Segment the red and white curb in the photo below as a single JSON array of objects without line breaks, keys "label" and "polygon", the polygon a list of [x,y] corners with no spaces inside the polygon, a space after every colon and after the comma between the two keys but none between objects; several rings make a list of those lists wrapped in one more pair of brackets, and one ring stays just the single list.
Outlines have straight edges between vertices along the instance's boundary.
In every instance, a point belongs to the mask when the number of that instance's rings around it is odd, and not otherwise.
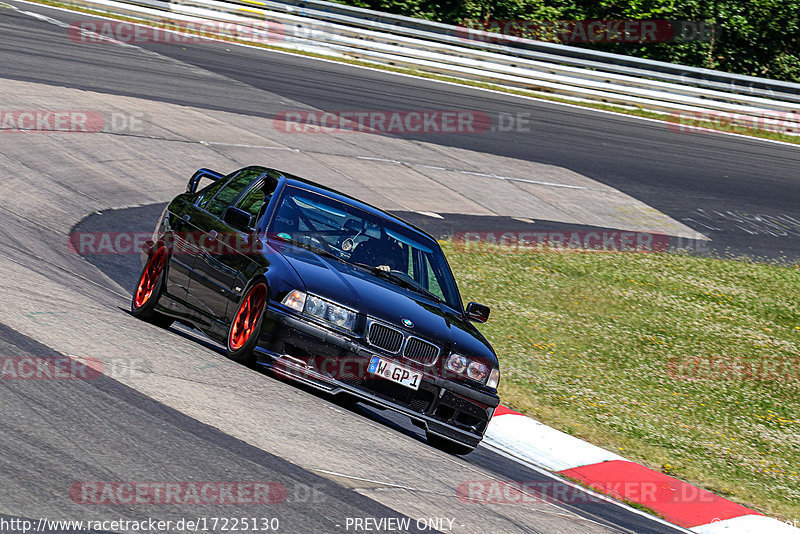
[{"label": "red and white curb", "polygon": [[770,518],[729,500],[628,460],[621,456],[554,429],[503,406],[498,406],[483,439],[488,445],[545,469],[588,485],[591,489],[618,499],[639,504],[660,514],[666,521],[700,534],[729,534],[800,533],[800,529],[776,519]]}]

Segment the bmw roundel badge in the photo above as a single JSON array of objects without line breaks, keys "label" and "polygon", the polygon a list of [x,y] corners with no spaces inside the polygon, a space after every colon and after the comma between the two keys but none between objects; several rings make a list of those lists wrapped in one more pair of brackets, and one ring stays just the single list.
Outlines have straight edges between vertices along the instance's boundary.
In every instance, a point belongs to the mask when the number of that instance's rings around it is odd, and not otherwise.
[{"label": "bmw roundel badge", "polygon": [[414,327],[414,323],[410,320],[406,318],[403,318],[402,321],[403,325],[407,327],[408,328],[412,328]]}]

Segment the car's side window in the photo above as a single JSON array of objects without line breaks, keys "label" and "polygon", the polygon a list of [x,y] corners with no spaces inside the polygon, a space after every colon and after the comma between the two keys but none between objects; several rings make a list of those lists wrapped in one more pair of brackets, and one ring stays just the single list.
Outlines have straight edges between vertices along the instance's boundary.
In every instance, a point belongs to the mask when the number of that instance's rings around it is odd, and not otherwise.
[{"label": "car's side window", "polygon": [[221,218],[226,208],[230,206],[237,197],[256,179],[265,171],[259,169],[247,169],[240,173],[225,184],[214,197],[204,208],[213,215]]},{"label": "car's side window", "polygon": [[229,178],[224,178],[213,182],[202,189],[198,193],[199,200],[197,206],[204,209],[211,200],[217,193],[227,182]]},{"label": "car's side window", "polygon": [[445,297],[444,292],[439,282],[439,277],[435,271],[430,263],[426,259],[424,262],[427,268],[428,290],[440,297],[444,299]]},{"label": "car's side window", "polygon": [[262,215],[269,201],[277,186],[277,180],[267,175],[263,184],[252,188],[249,192],[245,194],[235,207],[247,212],[251,215],[251,225],[258,221]]},{"label": "car's side window", "polygon": [[261,187],[254,188],[243,197],[236,206],[237,208],[247,212],[253,217],[257,216],[267,199],[265,194]]},{"label": "car's side window", "polygon": [[418,274],[414,268],[415,264],[414,259],[414,252],[412,248],[408,247],[407,261],[406,270],[409,276],[416,280],[418,278]]}]

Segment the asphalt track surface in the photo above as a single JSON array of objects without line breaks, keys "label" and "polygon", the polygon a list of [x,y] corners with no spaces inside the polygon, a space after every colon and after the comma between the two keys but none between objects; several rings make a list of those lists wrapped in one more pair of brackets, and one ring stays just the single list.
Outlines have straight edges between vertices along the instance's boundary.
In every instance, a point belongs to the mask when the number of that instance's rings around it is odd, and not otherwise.
[{"label": "asphalt track surface", "polygon": [[[332,532],[345,523],[345,517],[374,517],[397,516],[395,512],[367,498],[346,490],[339,485],[200,423],[104,376],[91,380],[66,380],[59,383],[31,380],[6,381],[0,392],[5,413],[1,442],[4,451],[0,476],[6,505],[23,498],[33,500],[46,509],[49,500],[79,481],[139,481],[156,466],[158,480],[202,481],[268,481],[282,485],[286,491],[286,502],[295,501],[292,506],[272,506],[267,517],[276,518],[296,532]],[[5,352],[25,358],[64,358],[43,345],[0,325],[0,340]],[[252,517],[247,504],[231,506],[218,504],[197,506],[195,511],[206,517]],[[186,516],[186,512],[175,506],[158,511],[158,519],[178,521]],[[68,512],[69,506],[79,509],[87,504],[73,502],[48,514],[52,520]],[[139,521],[148,517],[147,513],[126,509],[118,514]]]},{"label": "asphalt track surface", "polygon": [[[338,410],[328,399],[228,363],[218,348],[186,328],[175,327],[165,332],[138,323],[124,312],[127,294],[138,267],[136,255],[69,258],[69,263],[25,254],[26,240],[41,238],[59,213],[40,212],[38,219],[7,219],[25,226],[4,233],[2,254],[9,262],[3,284],[4,317],[26,331],[0,325],[0,342],[4,355],[60,358],[85,346],[87,354],[116,351],[144,358],[142,376],[67,381],[0,381],[1,421],[0,518],[84,519],[267,516],[281,517],[284,532],[342,532],[347,517],[421,517],[460,512],[461,531],[491,531],[485,525],[504,525],[507,532],[677,532],[634,511],[604,503],[564,503],[498,507],[462,506],[441,488],[452,488],[452,480],[496,479],[518,481],[548,481],[544,475],[482,448],[461,460],[433,451],[415,429],[396,417],[359,407],[353,412]],[[771,257],[798,250],[794,237],[762,235],[769,226],[752,226],[724,214],[728,211],[800,219],[796,171],[800,158],[796,148],[727,136],[675,134],[661,124],[591,112],[297,57],[211,43],[183,46],[150,44],[143,47],[175,62],[167,63],[128,48],[76,45],[65,37],[65,28],[0,8],[0,74],[2,78],[267,118],[298,102],[320,109],[477,109],[490,113],[532,113],[533,132],[491,132],[481,136],[427,134],[410,140],[565,167],[619,189],[682,221],[705,209],[705,227],[689,225],[715,239],[716,247]],[[288,489],[286,501],[263,508],[209,505],[184,507],[88,506],[71,501],[67,491],[76,481],[187,481],[208,480],[275,481]],[[141,202],[146,206],[75,217],[76,230],[149,230],[164,203]],[[61,308],[96,303],[84,313],[21,310],[27,293],[39,305],[59,297],[47,282],[71,295]],[[68,23],[85,16],[16,4]],[[197,83],[195,67],[219,76]],[[395,488],[389,480],[377,480],[379,473],[404,477]],[[274,98],[251,99],[253,86]],[[317,490],[318,500],[310,499],[308,489]]]}]

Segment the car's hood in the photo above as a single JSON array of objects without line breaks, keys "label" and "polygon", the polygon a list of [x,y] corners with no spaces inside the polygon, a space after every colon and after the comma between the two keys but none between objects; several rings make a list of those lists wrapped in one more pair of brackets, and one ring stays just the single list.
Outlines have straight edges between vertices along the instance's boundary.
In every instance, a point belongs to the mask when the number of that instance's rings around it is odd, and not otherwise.
[{"label": "car's hood", "polygon": [[[492,365],[497,365],[496,358],[489,344],[473,325],[448,307],[412,290],[393,283],[356,266],[318,255],[308,250],[290,245],[280,246],[280,252],[300,276],[308,292],[324,297],[419,336],[433,341],[449,350],[478,358]],[[410,320],[414,325],[411,329],[403,326],[403,319]]]}]

